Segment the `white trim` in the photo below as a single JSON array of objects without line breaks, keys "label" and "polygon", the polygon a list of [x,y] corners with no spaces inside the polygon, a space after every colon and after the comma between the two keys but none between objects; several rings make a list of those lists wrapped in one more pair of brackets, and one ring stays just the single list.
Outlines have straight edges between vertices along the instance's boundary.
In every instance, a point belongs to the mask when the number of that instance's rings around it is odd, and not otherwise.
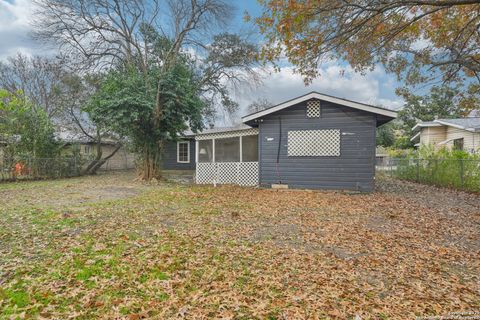
[{"label": "white trim", "polygon": [[[190,163],[190,141],[177,141],[177,163]],[[187,156],[188,160],[186,161],[180,161],[179,156],[179,145],[186,143],[188,147],[187,148]]]},{"label": "white trim", "polygon": [[213,138],[212,141],[212,161],[210,162],[214,163],[216,162],[215,155],[215,138]]},{"label": "white trim", "polygon": [[[451,139],[447,139],[436,144],[440,145],[443,145],[451,142],[457,139],[458,138],[449,138]],[[463,137],[460,138],[463,139]]]},{"label": "white trim", "polygon": [[236,130],[231,130],[219,132],[209,133],[200,133],[195,136],[196,141],[197,140],[208,140],[216,138],[230,138],[242,136],[253,135],[258,135],[259,131],[258,128],[244,128],[246,129]]},{"label": "white trim", "polygon": [[199,141],[197,141],[199,140],[195,141],[195,151],[196,149],[195,156],[195,163],[198,163],[199,157]]},{"label": "white trim", "polygon": [[312,92],[308,94],[291,100],[280,104],[271,108],[249,115],[241,118],[244,123],[267,115],[281,110],[302,102],[312,99],[318,99],[334,103],[353,108],[394,118],[398,117],[397,116],[397,112],[363,104],[330,96],[321,94],[316,92]]},{"label": "white trim", "polygon": [[417,123],[412,129],[412,131],[414,131],[418,128],[431,127],[439,127],[443,126],[439,123],[425,123],[419,122],[421,123]]},{"label": "white trim", "polygon": [[421,132],[419,132],[413,136],[413,137],[409,140],[413,142],[415,140],[420,137]]}]

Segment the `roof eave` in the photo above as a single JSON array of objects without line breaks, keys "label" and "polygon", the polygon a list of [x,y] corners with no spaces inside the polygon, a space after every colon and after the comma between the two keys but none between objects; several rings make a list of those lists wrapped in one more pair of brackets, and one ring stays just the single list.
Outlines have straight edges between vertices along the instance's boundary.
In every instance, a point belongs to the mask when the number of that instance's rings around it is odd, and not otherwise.
[{"label": "roof eave", "polygon": [[301,96],[267,109],[242,117],[242,122],[245,123],[259,118],[284,109],[307,100],[312,99],[317,99],[326,101],[334,103],[348,107],[369,112],[376,114],[382,115],[394,119],[397,117],[397,112],[356,102],[321,94],[316,92],[311,92],[311,93]]},{"label": "roof eave", "polygon": [[448,126],[454,127],[460,129],[467,131],[474,132],[476,132],[480,130],[480,127],[479,129],[473,128],[469,128],[456,124],[451,123],[446,121],[439,120],[435,120],[435,122]]}]

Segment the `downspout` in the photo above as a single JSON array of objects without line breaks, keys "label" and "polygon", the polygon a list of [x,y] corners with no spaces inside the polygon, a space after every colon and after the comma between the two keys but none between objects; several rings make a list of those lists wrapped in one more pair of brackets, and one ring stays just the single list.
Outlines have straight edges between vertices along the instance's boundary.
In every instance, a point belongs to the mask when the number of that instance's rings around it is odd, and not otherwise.
[{"label": "downspout", "polygon": [[282,124],[281,117],[279,117],[279,135],[277,152],[276,167],[276,172],[279,185],[280,184],[282,183],[280,178],[279,163],[280,156],[280,152],[282,137]]}]

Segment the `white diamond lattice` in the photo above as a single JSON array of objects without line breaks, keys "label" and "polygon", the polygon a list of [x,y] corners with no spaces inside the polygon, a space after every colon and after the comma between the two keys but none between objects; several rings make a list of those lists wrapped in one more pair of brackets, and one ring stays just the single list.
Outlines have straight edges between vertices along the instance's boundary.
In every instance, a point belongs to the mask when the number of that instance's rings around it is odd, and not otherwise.
[{"label": "white diamond lattice", "polygon": [[336,129],[329,129],[327,130],[306,130],[288,131],[288,156],[340,156],[340,138],[341,140],[340,130]]},{"label": "white diamond lattice", "polygon": [[258,168],[258,162],[226,162],[222,163],[197,163],[196,172],[196,184],[212,184],[215,182],[219,184],[235,184],[245,186],[254,186],[258,185],[259,177]]},{"label": "white diamond lattice", "polygon": [[222,138],[236,137],[243,136],[254,135],[258,135],[259,131],[258,128],[250,128],[248,129],[233,131],[220,132],[203,134],[201,133],[197,134],[195,137],[196,140],[204,140]]},{"label": "white diamond lattice", "polygon": [[319,118],[321,114],[320,115],[321,111],[320,108],[321,108],[320,104],[320,100],[316,99],[311,100],[307,101],[307,111],[306,113],[307,117],[312,118]]}]

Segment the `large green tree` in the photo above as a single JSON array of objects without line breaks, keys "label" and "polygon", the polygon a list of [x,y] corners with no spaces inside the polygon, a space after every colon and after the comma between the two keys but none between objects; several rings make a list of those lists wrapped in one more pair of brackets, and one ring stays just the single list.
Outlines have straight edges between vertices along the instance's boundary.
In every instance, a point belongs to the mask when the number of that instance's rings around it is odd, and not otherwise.
[{"label": "large green tree", "polygon": [[6,156],[13,158],[55,158],[59,153],[60,149],[54,135],[55,131],[54,127],[48,116],[47,112],[41,108],[37,107],[26,98],[22,92],[12,93],[2,89],[0,92],[0,139],[7,141]]},{"label": "large green tree", "polygon": [[432,121],[436,118],[453,118],[465,116],[467,112],[459,102],[459,89],[443,86],[439,87],[435,86],[428,95],[415,95],[408,91],[402,91],[400,92],[405,101],[403,108],[399,111],[398,118],[401,127],[408,137],[412,136],[411,130],[419,121]]},{"label": "large green tree", "polygon": [[[106,127],[130,139],[134,149],[142,158],[142,174],[144,178],[159,177],[163,147],[166,141],[175,140],[184,131],[189,128],[196,131],[203,127],[203,115],[207,104],[200,97],[198,84],[190,66],[185,63],[178,63],[166,72],[160,72],[159,68],[153,68],[148,71],[146,79],[143,71],[132,66],[112,71],[108,74],[98,92],[94,95],[86,109],[96,123],[101,123]],[[160,83],[162,89],[160,97],[162,105],[162,114],[157,114],[156,104],[157,92],[155,87],[151,87],[148,83]]]}]

